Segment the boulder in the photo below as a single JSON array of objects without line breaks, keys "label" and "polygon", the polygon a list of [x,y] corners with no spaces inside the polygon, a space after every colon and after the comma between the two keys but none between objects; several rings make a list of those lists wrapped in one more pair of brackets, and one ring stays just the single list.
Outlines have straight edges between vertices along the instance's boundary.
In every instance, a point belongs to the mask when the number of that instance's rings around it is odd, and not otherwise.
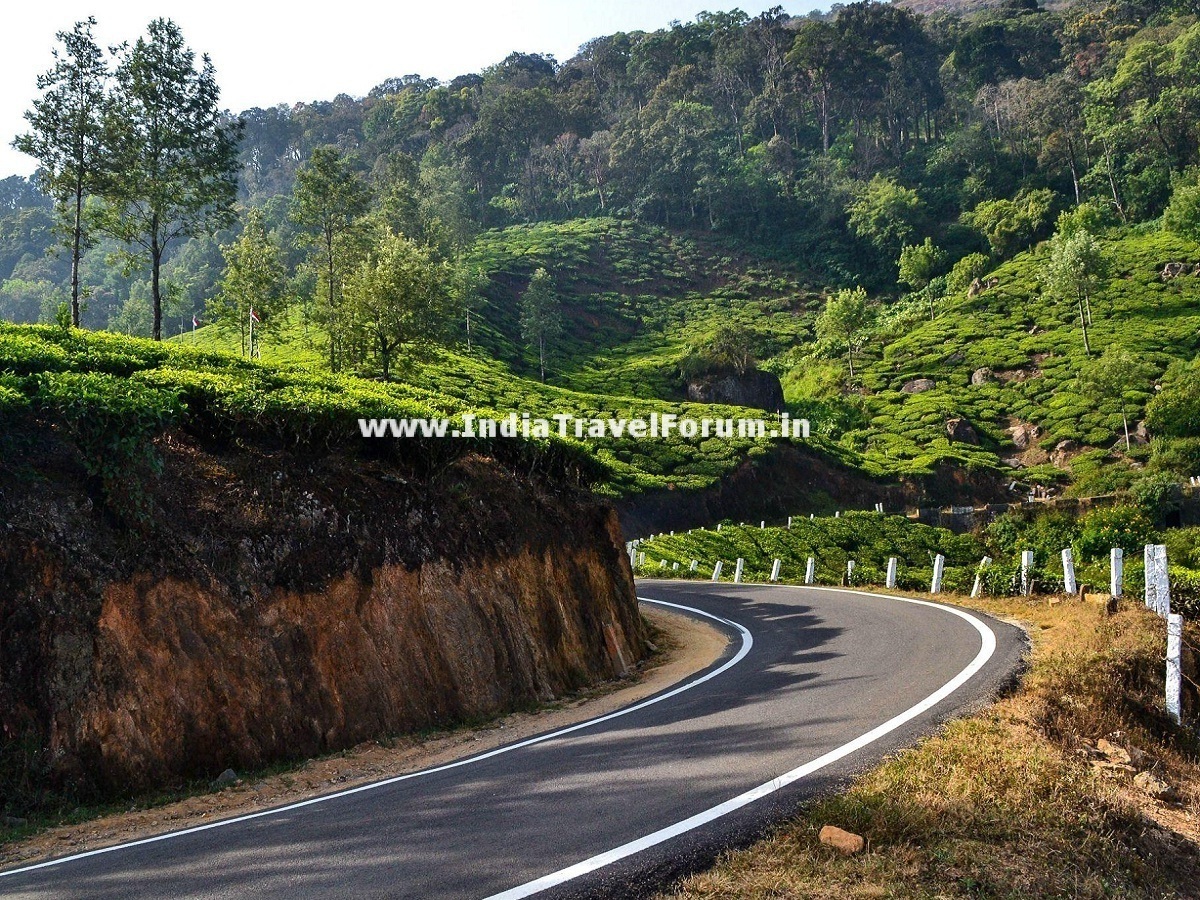
[{"label": "boulder", "polygon": [[239,779],[236,772],[231,768],[226,768],[212,783],[213,788],[222,788],[233,785],[238,783]]},{"label": "boulder", "polygon": [[981,385],[986,383],[995,381],[996,377],[994,372],[991,368],[985,367],[974,370],[971,376],[971,385]]},{"label": "boulder", "polygon": [[947,433],[951,441],[967,444],[979,445],[979,435],[969,421],[963,418],[951,418],[946,421],[945,425]]},{"label": "boulder", "polygon": [[1010,427],[1008,431],[1011,437],[1013,443],[1018,449],[1023,451],[1028,449],[1036,443],[1036,439],[1041,435],[1041,428],[1037,425],[1026,423],[1019,423]]},{"label": "boulder", "polygon": [[901,388],[901,392],[911,394],[921,393],[936,388],[936,382],[928,378],[918,378],[905,383]]},{"label": "boulder", "polygon": [[1167,262],[1164,266],[1160,274],[1160,279],[1164,281],[1170,280],[1178,277],[1184,273],[1188,265],[1183,262]]},{"label": "boulder", "polygon": [[1177,790],[1159,777],[1148,771],[1143,771],[1134,778],[1134,785],[1147,795],[1156,800],[1163,802],[1175,802],[1179,796]]},{"label": "boulder", "polygon": [[1054,449],[1050,454],[1050,460],[1052,464],[1059,468],[1063,468],[1067,467],[1070,461],[1080,451],[1080,447],[1074,440],[1063,440],[1056,445]]},{"label": "boulder", "polygon": [[865,839],[861,836],[831,825],[825,825],[819,832],[819,843],[832,848],[843,855],[853,855],[862,852],[865,848]]},{"label": "boulder", "polygon": [[696,402],[725,404],[756,408],[771,411],[783,410],[784,402],[782,387],[778,377],[772,373],[755,370],[741,375],[731,374],[708,377],[687,382],[687,399]]}]

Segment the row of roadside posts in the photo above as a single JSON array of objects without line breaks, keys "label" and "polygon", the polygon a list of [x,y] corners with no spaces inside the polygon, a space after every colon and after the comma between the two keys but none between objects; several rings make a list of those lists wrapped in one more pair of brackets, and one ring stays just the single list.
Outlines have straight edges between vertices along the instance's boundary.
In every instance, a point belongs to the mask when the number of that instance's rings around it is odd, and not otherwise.
[{"label": "row of roadside posts", "polygon": [[[1146,545],[1144,549],[1145,605],[1165,620],[1167,627],[1166,678],[1166,711],[1177,724],[1181,722],[1182,652],[1183,617],[1170,611],[1170,586],[1165,545]],[[1120,547],[1110,551],[1110,592],[1113,599],[1123,596],[1124,553]],[[1021,564],[1018,577],[1020,593],[1029,597],[1033,592],[1034,550],[1024,550],[1021,555]],[[1061,553],[1064,593],[1077,594],[1079,590],[1071,548],[1064,548]],[[944,555],[936,554],[929,593],[941,594],[946,562]],[[977,569],[970,597],[977,598],[982,594],[984,573],[994,560],[984,557]],[[626,545],[632,567],[636,569],[645,565],[645,552],[639,550],[641,540],[633,540]],[[898,558],[892,556],[888,561],[885,586],[891,590],[897,587]],[[816,557],[808,556],[803,584],[815,584]],[[769,582],[779,582],[782,574],[782,559],[775,558],[772,564]],[[736,558],[733,583],[742,583],[745,570],[745,559]],[[722,579],[723,562],[718,559],[713,568],[711,580],[716,583]],[[845,584],[852,584],[856,561],[847,560]],[[698,571],[700,561],[692,558],[687,571],[694,573]],[[679,571],[679,562],[671,564],[671,571]],[[667,568],[667,560],[660,560],[660,568]]]}]

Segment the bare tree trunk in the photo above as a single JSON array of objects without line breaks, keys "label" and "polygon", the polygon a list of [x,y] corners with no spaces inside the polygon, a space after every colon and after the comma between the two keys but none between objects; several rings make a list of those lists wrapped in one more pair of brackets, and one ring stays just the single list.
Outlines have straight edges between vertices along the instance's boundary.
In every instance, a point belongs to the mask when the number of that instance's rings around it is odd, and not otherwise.
[{"label": "bare tree trunk", "polygon": [[80,303],[80,277],[79,270],[81,254],[83,189],[81,178],[77,178],[75,194],[75,208],[72,243],[71,278],[71,300],[72,323],[77,329],[80,325],[81,314]]},{"label": "bare tree trunk", "polygon": [[156,214],[152,219],[152,238],[151,242],[152,274],[152,296],[153,318],[152,338],[156,341],[162,341],[162,320],[161,275],[162,249],[159,243],[158,224],[158,219]]},{"label": "bare tree trunk", "polygon": [[1088,323],[1083,304],[1083,299],[1081,296],[1078,301],[1081,324],[1085,349],[1085,353],[1089,358],[1091,354],[1088,330]]}]

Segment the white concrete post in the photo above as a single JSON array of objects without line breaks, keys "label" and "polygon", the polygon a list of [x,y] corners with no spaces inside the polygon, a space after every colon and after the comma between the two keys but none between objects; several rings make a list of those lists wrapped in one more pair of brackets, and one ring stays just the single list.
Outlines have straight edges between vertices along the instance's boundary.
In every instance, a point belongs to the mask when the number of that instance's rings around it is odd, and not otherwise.
[{"label": "white concrete post", "polygon": [[630,561],[631,568],[636,568],[637,562],[637,553],[636,548],[631,544],[628,548],[628,553]]},{"label": "white concrete post", "polygon": [[886,578],[886,587],[893,589],[896,587],[897,579],[898,558],[894,557],[890,557],[888,562]]},{"label": "white concrete post", "polygon": [[761,520],[760,523],[760,530],[765,530],[765,520]]},{"label": "white concrete post", "polygon": [[790,530],[792,526],[792,518],[790,515],[787,520],[787,526],[788,530]]},{"label": "white concrete post", "polygon": [[835,518],[840,518],[840,511],[835,511]]},{"label": "white concrete post", "polygon": [[1164,618],[1170,614],[1170,596],[1166,549],[1165,545],[1145,545],[1145,605]]},{"label": "white concrete post", "polygon": [[639,552],[637,557],[638,565],[639,567],[645,564],[645,552]]},{"label": "white concrete post", "polygon": [[734,581],[736,583],[741,583],[744,567],[744,558],[738,558],[736,562]]},{"label": "white concrete post", "polygon": [[1167,620],[1166,687],[1166,706],[1168,713],[1177,725],[1181,723],[1181,680],[1182,616],[1178,614],[1168,614]]},{"label": "white concrete post", "polygon": [[982,575],[984,571],[993,562],[990,557],[985,556],[978,567],[971,594],[972,599],[980,596],[982,592]]},{"label": "white concrete post", "polygon": [[1022,550],[1020,575],[1021,583],[1021,593],[1026,596],[1030,595],[1032,591],[1032,571],[1034,564],[1034,551],[1030,550]]},{"label": "white concrete post", "polygon": [[781,559],[775,558],[773,564],[770,579],[771,582],[778,582],[780,577],[781,565]]},{"label": "white concrete post", "polygon": [[1155,609],[1156,605],[1156,596],[1154,558],[1154,545],[1144,545],[1144,603],[1147,608]]},{"label": "white concrete post", "polygon": [[718,523],[716,528],[717,532],[720,532],[722,527],[721,523]]},{"label": "white concrete post", "polygon": [[855,560],[847,560],[846,575],[847,586],[852,583],[852,574],[856,564]]},{"label": "white concrete post", "polygon": [[1078,590],[1072,552],[1071,548],[1064,548],[1061,552],[1064,576],[1064,591],[1068,594],[1076,594]]},{"label": "white concrete post", "polygon": [[805,584],[813,584],[815,579],[815,558],[811,556],[807,559],[805,579]]},{"label": "white concrete post", "polygon": [[722,568],[722,561],[717,561],[714,567],[712,578],[712,582],[719,582]]},{"label": "white concrete post", "polygon": [[1120,597],[1123,593],[1123,550],[1120,548],[1112,548],[1110,552],[1110,592],[1112,597]]},{"label": "white concrete post", "polygon": [[1155,545],[1156,566],[1158,574],[1157,590],[1159,614],[1164,618],[1168,618],[1171,612],[1170,585],[1166,545]]},{"label": "white concrete post", "polygon": [[690,561],[689,571],[694,572],[697,570],[698,564],[698,560],[694,559]]},{"label": "white concrete post", "polygon": [[678,571],[679,567],[679,563],[677,562],[673,562],[672,566],[672,570],[674,571]]},{"label": "white concrete post", "polygon": [[668,562],[664,559],[660,559],[660,564],[659,568],[666,568]]},{"label": "white concrete post", "polygon": [[930,594],[939,594],[941,591],[944,572],[945,558],[943,554],[939,554],[935,557],[934,564],[933,574]]}]

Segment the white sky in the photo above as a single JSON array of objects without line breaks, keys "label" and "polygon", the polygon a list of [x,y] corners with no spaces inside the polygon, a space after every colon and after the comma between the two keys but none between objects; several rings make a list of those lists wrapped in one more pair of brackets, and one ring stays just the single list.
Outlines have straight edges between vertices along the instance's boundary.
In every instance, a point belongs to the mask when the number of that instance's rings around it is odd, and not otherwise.
[{"label": "white sky", "polygon": [[95,33],[102,47],[136,38],[152,18],[168,16],[179,24],[190,47],[213,58],[224,107],[236,112],[252,107],[330,99],[341,93],[362,96],[386,78],[414,73],[442,79],[476,71],[501,60],[511,51],[550,53],[564,62],[588,39],[617,31],[654,30],[674,20],[689,21],[701,10],[740,8],[752,16],[778,4],[793,15],[828,6],[831,0],[586,0],[458,0],[418,4],[399,0],[387,3],[346,0],[322,5],[316,15],[304,12],[306,4],[263,3],[252,0],[176,0],[99,2],[16,0],[5,11],[0,36],[0,176],[33,173],[34,161],[10,148],[11,140],[26,127],[22,116],[36,94],[36,76],[50,68],[56,32],[70,30],[75,22],[94,14],[98,22]]}]

